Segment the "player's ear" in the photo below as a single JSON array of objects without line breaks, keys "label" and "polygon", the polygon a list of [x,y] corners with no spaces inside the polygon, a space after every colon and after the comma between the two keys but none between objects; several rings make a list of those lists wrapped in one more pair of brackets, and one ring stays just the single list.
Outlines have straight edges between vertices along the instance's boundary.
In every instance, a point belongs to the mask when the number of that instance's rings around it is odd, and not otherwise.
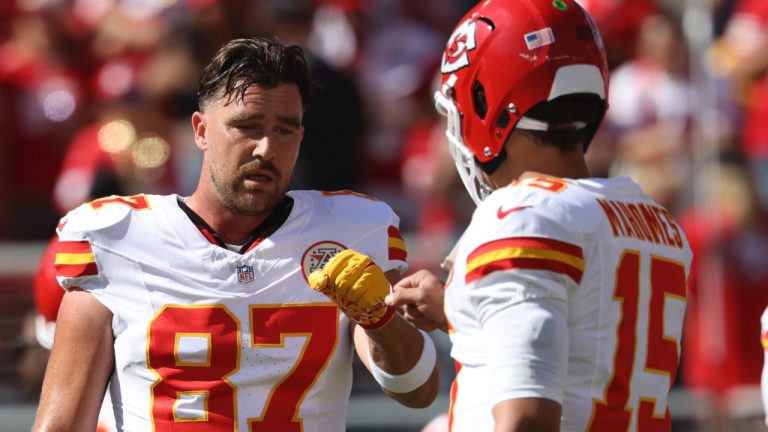
[{"label": "player's ear", "polygon": [[197,111],[192,115],[191,119],[195,140],[196,145],[199,149],[205,151],[207,148],[206,129],[205,114],[199,111]]}]

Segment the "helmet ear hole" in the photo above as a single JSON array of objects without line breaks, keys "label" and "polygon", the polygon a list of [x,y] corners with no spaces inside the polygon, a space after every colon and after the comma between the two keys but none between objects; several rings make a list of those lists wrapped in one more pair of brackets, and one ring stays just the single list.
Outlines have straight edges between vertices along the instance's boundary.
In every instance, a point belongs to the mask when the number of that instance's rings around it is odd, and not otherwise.
[{"label": "helmet ear hole", "polygon": [[485,119],[488,109],[486,97],[485,90],[481,83],[479,81],[475,81],[472,86],[472,94],[475,112],[480,119]]},{"label": "helmet ear hole", "polygon": [[502,110],[500,115],[498,121],[497,119],[496,127],[500,129],[506,129],[509,124],[510,120],[510,116],[506,110]]}]

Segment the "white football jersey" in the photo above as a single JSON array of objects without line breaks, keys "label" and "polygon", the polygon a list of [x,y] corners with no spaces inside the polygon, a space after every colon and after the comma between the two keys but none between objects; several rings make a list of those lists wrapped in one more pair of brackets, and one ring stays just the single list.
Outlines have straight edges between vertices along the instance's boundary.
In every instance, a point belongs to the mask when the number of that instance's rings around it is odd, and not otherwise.
[{"label": "white football jersey", "polygon": [[685,236],[668,211],[651,200],[629,179],[581,179],[538,178],[525,180],[497,190],[482,202],[455,250],[453,266],[446,289],[445,305],[458,373],[454,385],[450,419],[453,431],[493,430],[492,406],[504,400],[531,397],[552,399],[562,404],[561,431],[670,431],[667,398],[678,367],[687,282],[692,254]]},{"label": "white football jersey", "polygon": [[57,277],[64,288],[79,287],[89,292],[112,311],[116,368],[109,384],[119,431],[287,431],[320,432],[345,430],[345,418],[352,377],[352,345],[349,321],[328,299],[308,286],[307,274],[326,263],[337,252],[350,247],[371,257],[385,271],[406,269],[406,253],[398,229],[399,218],[385,203],[349,192],[292,191],[288,194],[294,201],[290,215],[278,229],[242,255],[211,243],[179,206],[176,196],[141,195],[100,199],[71,211],[59,225],[60,246],[56,257]]}]

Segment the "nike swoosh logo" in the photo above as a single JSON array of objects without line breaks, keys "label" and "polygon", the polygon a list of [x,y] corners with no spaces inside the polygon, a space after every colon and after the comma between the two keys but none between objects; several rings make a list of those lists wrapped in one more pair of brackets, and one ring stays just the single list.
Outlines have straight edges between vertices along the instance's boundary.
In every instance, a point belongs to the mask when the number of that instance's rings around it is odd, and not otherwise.
[{"label": "nike swoosh logo", "polygon": [[509,215],[509,214],[532,206],[528,205],[523,205],[525,206],[520,206],[509,208],[511,209],[503,210],[501,206],[498,209],[497,214],[497,218],[502,219]]}]

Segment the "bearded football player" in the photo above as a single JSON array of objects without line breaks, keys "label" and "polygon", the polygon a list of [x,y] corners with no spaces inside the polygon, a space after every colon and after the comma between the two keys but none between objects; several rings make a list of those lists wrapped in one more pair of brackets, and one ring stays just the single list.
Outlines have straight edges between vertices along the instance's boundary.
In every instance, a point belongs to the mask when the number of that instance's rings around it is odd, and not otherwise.
[{"label": "bearded football player", "polygon": [[56,333],[34,430],[94,430],[102,398],[108,382],[118,430],[149,431],[344,431],[352,377],[352,354],[355,349],[388,396],[409,407],[428,406],[436,396],[438,376],[432,340],[403,319],[383,302],[391,286],[407,268],[405,247],[398,230],[399,218],[385,202],[350,192],[286,191],[304,133],[301,119],[310,99],[310,80],[302,50],[266,39],[237,39],[223,46],[202,73],[198,93],[199,110],[190,118],[197,146],[204,155],[198,187],[191,196],[159,195],[112,196],[87,203],[69,213],[58,225],[59,244],[55,259],[56,277],[66,291],[56,318]]}]

